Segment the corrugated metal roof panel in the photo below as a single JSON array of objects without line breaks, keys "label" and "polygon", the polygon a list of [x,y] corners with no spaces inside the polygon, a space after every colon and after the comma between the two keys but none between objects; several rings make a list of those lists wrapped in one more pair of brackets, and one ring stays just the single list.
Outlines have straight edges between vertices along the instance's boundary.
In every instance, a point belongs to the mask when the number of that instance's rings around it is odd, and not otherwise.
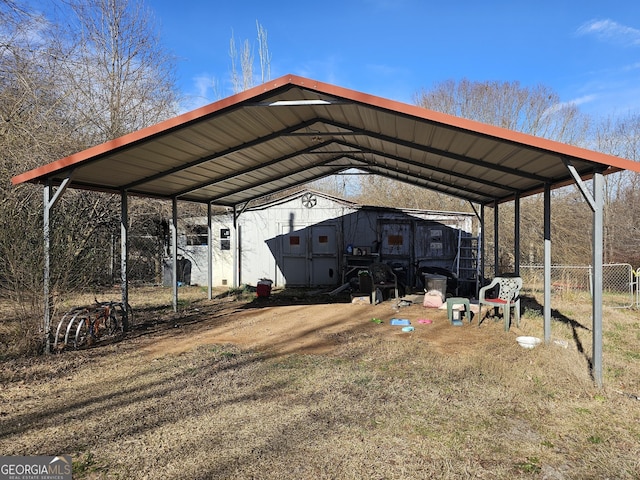
[{"label": "corrugated metal roof panel", "polygon": [[72,186],[117,192],[123,189],[140,195],[233,205],[354,167],[481,203],[506,200],[517,192],[523,195],[539,191],[544,184],[561,185],[572,179],[562,159],[570,159],[579,173],[587,176],[596,168],[614,171],[625,169],[640,171],[638,163],[431,111],[295,76],[286,76],[261,86],[142,130],[14,177],[13,183],[51,181],[59,184],[73,171]]}]

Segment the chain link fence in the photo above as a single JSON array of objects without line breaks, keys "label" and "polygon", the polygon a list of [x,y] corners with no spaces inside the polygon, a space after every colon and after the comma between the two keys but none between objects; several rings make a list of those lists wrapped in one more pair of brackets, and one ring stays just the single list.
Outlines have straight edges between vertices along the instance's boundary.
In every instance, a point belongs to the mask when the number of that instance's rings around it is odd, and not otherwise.
[{"label": "chain link fence", "polygon": [[[634,271],[631,264],[603,264],[603,305],[614,308],[628,308],[640,306],[640,292],[638,288],[638,277],[640,271]],[[569,298],[578,294],[591,293],[593,270],[592,266],[551,265],[551,295],[565,298]],[[523,279],[524,289],[533,292],[543,292],[544,280],[544,265],[520,265],[520,274]]]}]

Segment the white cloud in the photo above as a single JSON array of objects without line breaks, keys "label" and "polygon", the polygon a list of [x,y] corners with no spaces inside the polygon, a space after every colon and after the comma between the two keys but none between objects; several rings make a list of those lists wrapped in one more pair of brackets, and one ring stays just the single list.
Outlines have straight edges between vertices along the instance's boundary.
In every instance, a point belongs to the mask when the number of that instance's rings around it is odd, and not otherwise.
[{"label": "white cloud", "polygon": [[190,111],[213,102],[221,98],[220,86],[216,77],[208,74],[203,73],[193,77],[189,90],[183,93],[183,97],[179,109],[179,113]]},{"label": "white cloud", "polygon": [[593,94],[589,94],[571,100],[565,103],[578,106],[583,104],[590,103],[596,100],[597,99],[597,95]]},{"label": "white cloud", "polygon": [[577,30],[577,35],[593,35],[601,40],[624,45],[625,46],[640,46],[640,30],[635,28],[620,24],[610,19],[605,19],[601,20],[592,20],[580,26]]},{"label": "white cloud", "polygon": [[598,99],[598,96],[594,94],[588,94],[564,102],[560,102],[555,104],[550,107],[544,112],[542,116],[543,118],[556,113],[567,107],[574,106],[580,106],[580,105],[592,103]]},{"label": "white cloud", "polygon": [[636,70],[640,69],[640,62],[635,62],[637,63],[634,63],[624,66],[622,70],[625,72],[633,71]]}]

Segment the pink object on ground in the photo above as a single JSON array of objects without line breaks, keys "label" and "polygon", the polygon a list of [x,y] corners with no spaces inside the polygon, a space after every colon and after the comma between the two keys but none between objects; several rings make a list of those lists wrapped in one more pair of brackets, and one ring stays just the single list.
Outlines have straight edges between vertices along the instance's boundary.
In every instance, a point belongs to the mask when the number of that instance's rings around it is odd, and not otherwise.
[{"label": "pink object on ground", "polygon": [[431,324],[432,322],[432,320],[428,319],[420,319],[419,318],[418,323],[423,324]]}]

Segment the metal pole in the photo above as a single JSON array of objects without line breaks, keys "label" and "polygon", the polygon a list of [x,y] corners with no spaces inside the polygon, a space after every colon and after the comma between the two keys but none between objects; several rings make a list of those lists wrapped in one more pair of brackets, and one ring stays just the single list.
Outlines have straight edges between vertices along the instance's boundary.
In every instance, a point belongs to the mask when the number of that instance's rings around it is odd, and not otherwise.
[{"label": "metal pole", "polygon": [[129,326],[128,309],[129,302],[128,279],[128,245],[129,247],[128,236],[129,223],[128,216],[128,197],[127,193],[124,189],[121,193],[121,276],[121,287],[123,311],[124,311],[123,320],[123,330],[127,331]]},{"label": "metal pole", "polygon": [[69,176],[63,180],[54,195],[50,181],[48,178],[43,193],[43,246],[44,250],[43,255],[44,268],[43,277],[44,313],[43,326],[43,333],[45,336],[45,343],[46,353],[50,353],[51,341],[50,334],[51,320],[51,316],[53,309],[53,300],[50,290],[50,233],[51,211],[71,182],[72,172]]},{"label": "metal pole", "polygon": [[178,216],[177,209],[177,198],[172,198],[172,219],[171,228],[172,250],[172,297],[173,311],[177,313],[178,307],[178,299],[177,260],[177,252],[178,248],[177,241]]},{"label": "metal pole", "polygon": [[521,217],[520,212],[520,194],[516,193],[514,201],[514,271],[515,275],[520,276],[520,221]]},{"label": "metal pole", "polygon": [[485,270],[486,267],[485,262],[486,251],[485,246],[485,206],[486,205],[482,204],[480,214],[480,254],[480,277],[478,280],[478,286],[476,290],[476,297],[480,287],[484,286]]},{"label": "metal pole", "polygon": [[43,288],[44,308],[43,331],[45,338],[45,353],[50,353],[51,344],[50,331],[52,304],[52,300],[50,292],[50,209],[51,185],[49,181],[44,187],[43,198],[43,214],[44,254],[44,271]]},{"label": "metal pole", "polygon": [[238,289],[239,285],[239,275],[238,271],[239,267],[238,262],[238,242],[237,219],[237,209],[235,205],[233,207],[233,220],[234,236],[233,246],[234,244],[233,253],[233,265],[234,269],[233,276],[233,287]]},{"label": "metal pole", "polygon": [[494,276],[499,276],[499,209],[498,204],[496,201],[494,204]]},{"label": "metal pole", "polygon": [[213,243],[212,220],[212,207],[211,203],[208,203],[207,208],[207,224],[208,230],[207,267],[208,289],[208,299],[211,300],[212,298],[213,268]]},{"label": "metal pole", "polygon": [[544,194],[544,271],[544,294],[543,307],[544,329],[544,338],[545,344],[549,344],[551,335],[551,204],[550,185],[545,183]]},{"label": "metal pole", "polygon": [[601,388],[603,384],[602,363],[602,349],[603,345],[602,328],[602,320],[603,310],[602,306],[603,294],[603,216],[604,194],[604,181],[602,172],[596,171],[593,177],[593,193],[595,206],[593,218],[593,286],[592,306],[593,324],[592,332],[593,342],[593,375],[596,385]]}]

